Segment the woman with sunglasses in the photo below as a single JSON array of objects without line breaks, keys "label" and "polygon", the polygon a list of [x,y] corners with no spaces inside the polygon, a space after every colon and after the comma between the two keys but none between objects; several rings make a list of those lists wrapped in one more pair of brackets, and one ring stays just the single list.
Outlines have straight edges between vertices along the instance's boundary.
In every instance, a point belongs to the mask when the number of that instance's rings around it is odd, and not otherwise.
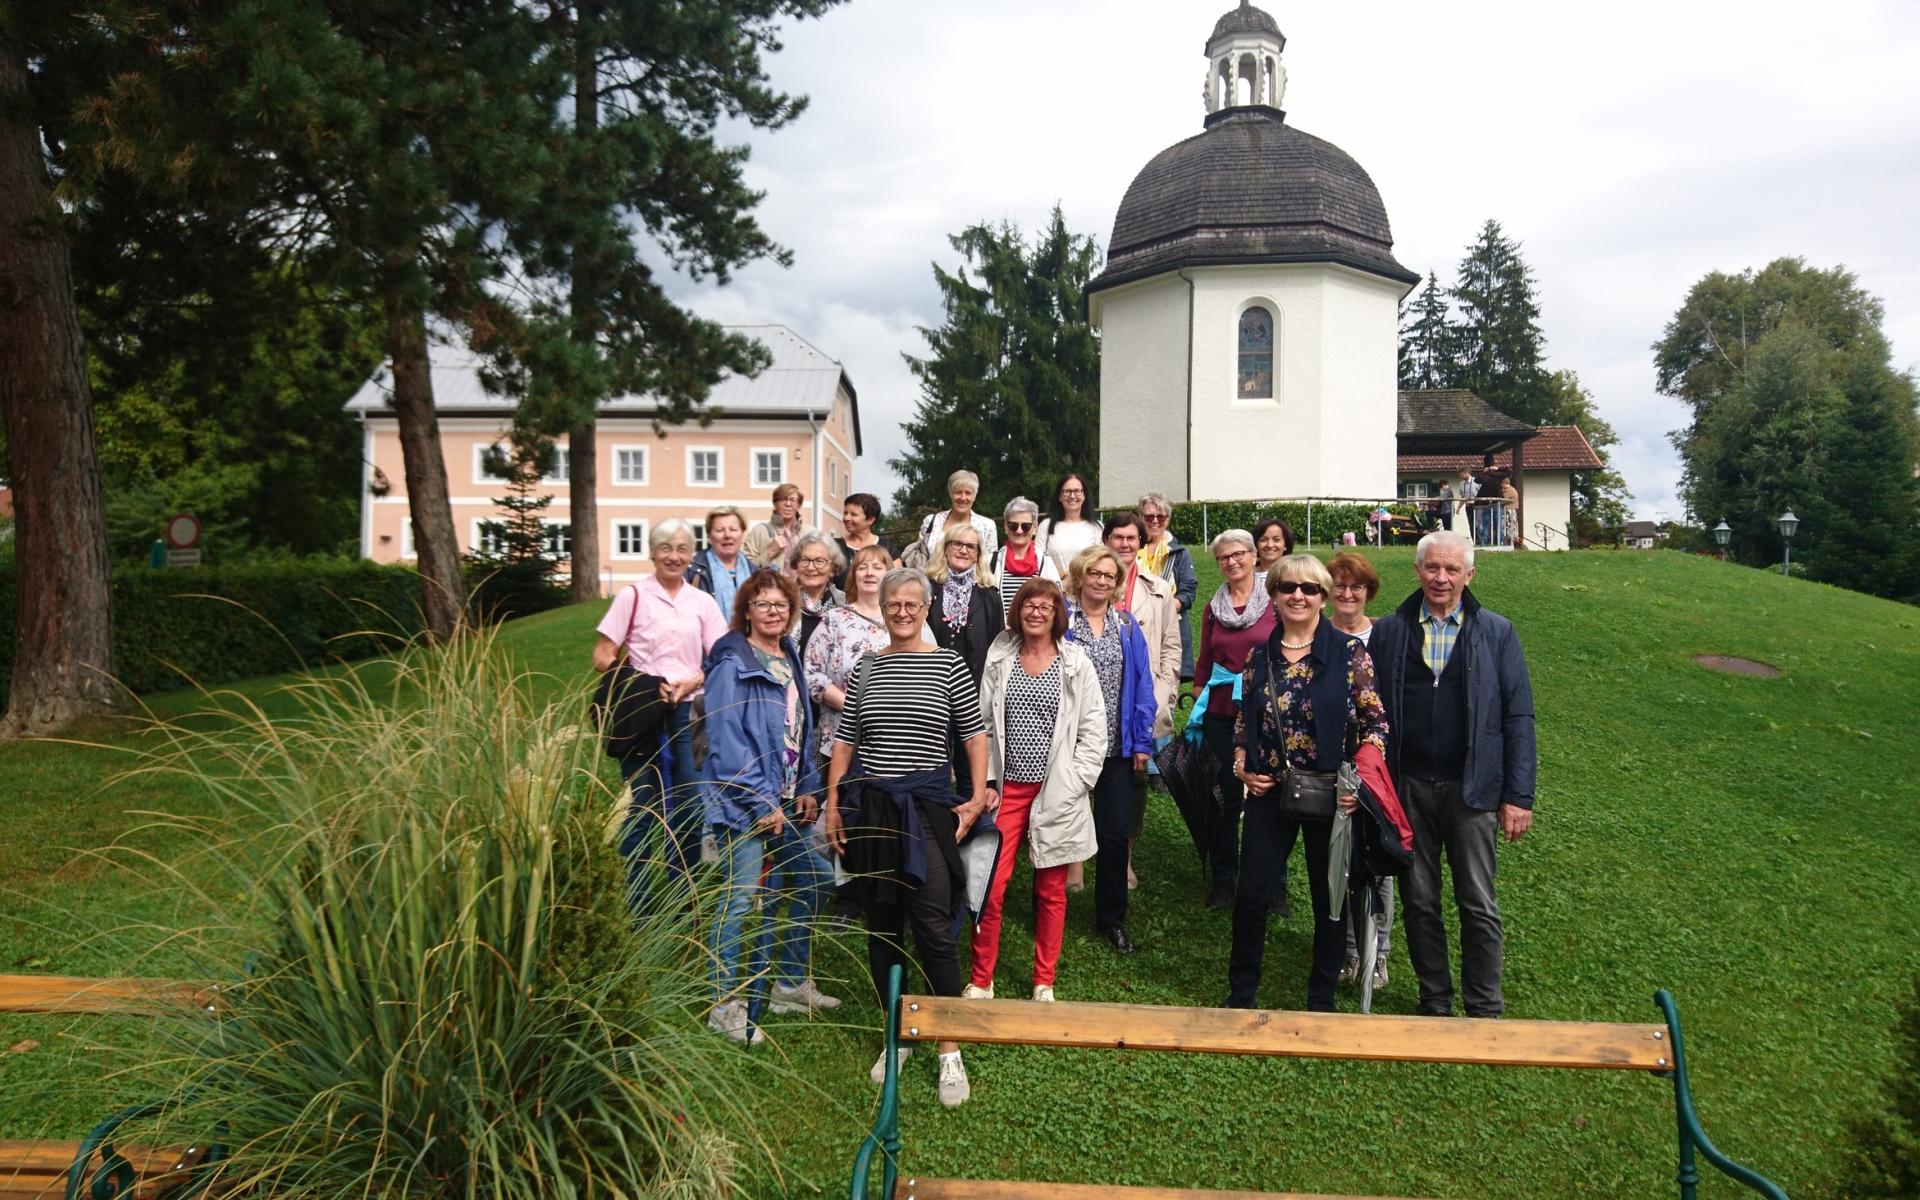
[{"label": "woman with sunglasses", "polygon": [[1007,539],[990,557],[988,572],[996,579],[1004,613],[1013,613],[1013,598],[1028,580],[1036,578],[1059,582],[1061,576],[1057,565],[1039,546],[1036,540],[1039,517],[1038,505],[1021,495],[1010,501],[1003,511],[1003,526]]},{"label": "woman with sunglasses", "polygon": [[1267,577],[1267,589],[1279,618],[1269,641],[1251,651],[1242,683],[1242,702],[1235,733],[1234,774],[1246,790],[1239,880],[1234,906],[1226,1007],[1255,1008],[1265,946],[1268,911],[1280,870],[1297,836],[1304,840],[1314,921],[1312,958],[1306,989],[1308,1011],[1331,1011],[1345,948],[1345,920],[1328,920],[1334,900],[1328,889],[1329,839],[1335,809],[1352,812],[1356,797],[1336,794],[1337,771],[1366,743],[1385,753],[1388,725],[1367,648],[1322,617],[1333,580],[1323,562],[1308,553],[1282,557]]},{"label": "woman with sunglasses", "polygon": [[1180,679],[1184,682],[1193,680],[1195,665],[1190,622],[1186,618],[1197,596],[1198,578],[1190,552],[1170,530],[1171,502],[1164,493],[1150,492],[1140,498],[1138,511],[1148,530],[1138,557],[1146,568],[1164,579],[1172,586],[1179,623],[1181,654]]}]

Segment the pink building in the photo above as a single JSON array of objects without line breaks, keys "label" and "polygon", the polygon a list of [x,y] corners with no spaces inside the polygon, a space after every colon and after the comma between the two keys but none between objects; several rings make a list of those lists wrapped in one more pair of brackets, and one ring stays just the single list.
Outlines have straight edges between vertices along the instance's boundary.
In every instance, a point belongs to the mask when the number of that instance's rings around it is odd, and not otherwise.
[{"label": "pink building", "polygon": [[[773,363],[754,378],[728,376],[715,386],[707,402],[711,423],[652,428],[657,405],[647,396],[622,396],[604,403],[597,428],[598,494],[603,590],[609,592],[648,571],[647,534],[654,523],[674,516],[690,521],[703,548],[705,513],[724,504],[738,507],[752,523],[770,515],[772,490],[781,483],[794,482],[806,493],[806,520],[833,533],[841,532],[840,514],[862,446],[856,391],[842,366],[784,325],[737,327],[770,350]],[[457,532],[463,552],[488,544],[504,484],[487,470],[487,450],[504,443],[515,401],[485,391],[475,357],[462,346],[434,346],[431,356],[432,380]],[[414,557],[403,463],[387,370],[380,371],[346,405],[365,427],[361,553],[378,562],[410,561]],[[569,550],[568,471],[564,454],[556,475],[546,481],[554,552],[563,555]]]}]

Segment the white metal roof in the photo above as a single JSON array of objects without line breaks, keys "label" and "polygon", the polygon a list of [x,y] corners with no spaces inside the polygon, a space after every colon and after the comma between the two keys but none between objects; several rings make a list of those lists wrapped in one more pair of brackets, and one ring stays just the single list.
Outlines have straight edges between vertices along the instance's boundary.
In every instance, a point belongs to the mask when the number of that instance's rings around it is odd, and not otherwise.
[{"label": "white metal roof", "polygon": [[[856,454],[862,452],[856,391],[842,366],[787,326],[771,325],[729,326],[730,331],[749,335],[768,349],[773,361],[753,378],[728,373],[712,388],[706,407],[715,414],[804,418],[810,414],[822,418],[830,412],[839,388],[844,384],[850,403]],[[488,392],[481,380],[481,359],[463,344],[435,342],[429,346],[429,361],[436,411],[511,414],[517,403],[514,398]],[[347,411],[363,415],[391,414],[391,370],[385,365],[346,402]],[[652,396],[621,395],[602,403],[602,414],[651,416],[660,406]]]}]

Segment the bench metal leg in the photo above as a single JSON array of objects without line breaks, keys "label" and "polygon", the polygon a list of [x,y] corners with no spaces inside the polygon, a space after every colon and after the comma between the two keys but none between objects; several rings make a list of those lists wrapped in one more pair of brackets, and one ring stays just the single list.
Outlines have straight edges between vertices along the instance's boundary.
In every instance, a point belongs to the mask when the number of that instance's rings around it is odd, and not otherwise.
[{"label": "bench metal leg", "polygon": [[1723,1173],[1771,1200],[1788,1200],[1787,1193],[1770,1179],[1722,1154],[1705,1135],[1693,1106],[1677,1007],[1670,992],[1661,988],[1655,995],[1655,1001],[1662,1011],[1667,1024],[1672,1070],[1668,1073],[1673,1081],[1678,1141],[1678,1166],[1676,1180],[1682,1200],[1696,1200],[1699,1178],[1696,1161],[1696,1152]]},{"label": "bench metal leg", "polygon": [[883,1200],[892,1200],[896,1189],[900,1148],[898,1097],[900,1007],[903,987],[903,968],[897,963],[889,969],[886,1010],[885,1072],[880,1107],[875,1122],[857,1153],[850,1182],[849,1200],[867,1200],[872,1159],[876,1149],[882,1154]]}]

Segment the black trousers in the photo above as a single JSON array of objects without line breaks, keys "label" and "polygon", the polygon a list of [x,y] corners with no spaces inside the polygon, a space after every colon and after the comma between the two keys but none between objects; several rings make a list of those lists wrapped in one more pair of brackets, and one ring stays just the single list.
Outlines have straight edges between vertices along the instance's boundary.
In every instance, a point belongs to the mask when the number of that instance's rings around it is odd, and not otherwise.
[{"label": "black trousers", "polygon": [[[964,982],[958,961],[955,934],[957,910],[963,905],[958,881],[952,876],[947,856],[931,845],[926,856],[926,882],[917,888],[903,884],[889,889],[873,889],[865,898],[870,976],[884,1012],[888,973],[896,963],[905,966],[903,988],[911,992],[917,984],[905,948],[906,933],[911,927],[920,966],[934,995],[958,997]],[[923,819],[944,819],[952,825],[951,812],[922,809]]]},{"label": "black trousers", "polygon": [[1274,798],[1277,787],[1266,797],[1246,797],[1241,844],[1241,865],[1232,919],[1227,1007],[1254,1007],[1262,970],[1270,904],[1284,880],[1285,863],[1297,835],[1304,841],[1313,913],[1313,946],[1306,992],[1308,1011],[1333,1011],[1339,970],[1344,960],[1346,913],[1338,922],[1326,919],[1332,910],[1327,885],[1331,820],[1298,821],[1282,815]]},{"label": "black trousers", "polygon": [[1097,851],[1095,867],[1095,927],[1102,933],[1123,924],[1127,914],[1129,897],[1127,885],[1128,842],[1131,835],[1134,795],[1134,772],[1131,755],[1107,757],[1093,790],[1092,799]]},{"label": "black trousers", "polygon": [[[1233,772],[1233,745],[1234,717],[1210,712],[1204,716],[1203,732],[1206,748],[1219,764],[1217,783],[1221,798],[1221,810],[1211,830],[1208,849],[1213,880],[1231,882],[1236,879],[1239,867],[1239,839],[1245,789]],[[1284,887],[1284,861],[1281,878]]]}]

